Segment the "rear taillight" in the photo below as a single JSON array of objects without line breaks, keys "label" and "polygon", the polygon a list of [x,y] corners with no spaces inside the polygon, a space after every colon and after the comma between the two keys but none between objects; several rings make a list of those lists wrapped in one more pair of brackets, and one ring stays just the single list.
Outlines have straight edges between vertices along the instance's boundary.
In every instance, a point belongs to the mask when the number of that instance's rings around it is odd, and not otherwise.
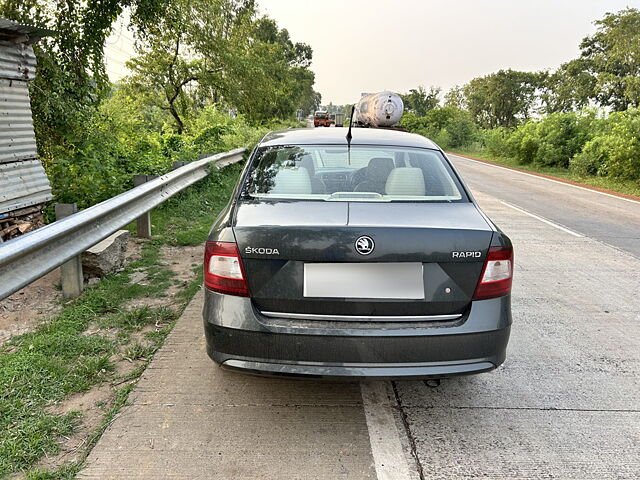
[{"label": "rear taillight", "polygon": [[483,269],[481,277],[474,294],[473,300],[482,300],[504,296],[511,293],[513,273],[513,251],[512,247],[490,247]]},{"label": "rear taillight", "polygon": [[205,247],[204,268],[204,280],[206,288],[213,291],[225,294],[241,296],[249,296],[250,294],[245,278],[242,263],[236,243],[224,242],[207,242]]}]

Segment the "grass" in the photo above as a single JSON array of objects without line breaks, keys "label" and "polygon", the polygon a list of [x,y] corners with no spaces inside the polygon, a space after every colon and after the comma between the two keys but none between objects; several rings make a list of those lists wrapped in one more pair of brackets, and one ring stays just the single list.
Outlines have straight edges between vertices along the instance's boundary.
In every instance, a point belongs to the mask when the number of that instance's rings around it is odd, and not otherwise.
[{"label": "grass", "polygon": [[640,182],[637,181],[617,179],[612,177],[603,177],[579,175],[568,169],[560,167],[555,167],[541,166],[532,164],[526,165],[522,165],[512,158],[498,157],[489,154],[480,149],[472,149],[470,150],[450,150],[455,153],[466,155],[531,172],[545,174],[598,188],[602,188],[625,194],[640,196]]},{"label": "grass", "polygon": [[[175,196],[151,213],[156,235],[143,246],[140,259],[130,264],[123,272],[105,277],[96,285],[87,288],[81,297],[65,303],[60,313],[29,333],[15,337],[0,348],[0,474],[0,479],[20,471],[29,479],[73,479],[82,466],[82,461],[67,463],[49,471],[35,466],[41,457],[57,455],[62,437],[72,434],[82,420],[80,412],[56,414],[52,407],[75,394],[85,392],[98,384],[125,385],[117,389],[111,403],[102,407],[107,408],[102,424],[85,442],[83,456],[87,455],[109,423],[126,402],[129,393],[155,352],[161,345],[181,312],[200,287],[202,280],[202,267],[194,268],[194,278],[174,296],[179,304],[176,308],[144,306],[133,308],[127,306],[133,300],[148,297],[162,298],[175,282],[173,271],[160,264],[160,248],[164,245],[198,245],[203,243],[215,217],[227,201],[241,169],[241,165],[233,165],[212,174],[204,180]],[[115,363],[121,360],[142,363],[124,376],[117,376]],[[145,283],[132,281],[132,275],[141,272],[145,275]],[[151,331],[142,331],[150,326],[155,328]]]},{"label": "grass", "polygon": [[59,437],[72,433],[79,416],[73,413],[61,416],[50,412],[47,408],[74,394],[87,391],[94,385],[114,379],[114,367],[113,356],[118,352],[121,341],[99,334],[85,335],[89,326],[110,319],[110,326],[124,332],[134,331],[149,323],[175,321],[176,314],[165,309],[140,309],[130,312],[125,309],[127,301],[145,296],[152,296],[161,290],[157,285],[145,286],[129,282],[129,271],[105,278],[97,285],[87,290],[84,295],[66,305],[58,315],[32,332],[14,338],[0,350],[0,411],[4,412],[0,420],[0,475],[25,469],[43,456],[57,454]]}]

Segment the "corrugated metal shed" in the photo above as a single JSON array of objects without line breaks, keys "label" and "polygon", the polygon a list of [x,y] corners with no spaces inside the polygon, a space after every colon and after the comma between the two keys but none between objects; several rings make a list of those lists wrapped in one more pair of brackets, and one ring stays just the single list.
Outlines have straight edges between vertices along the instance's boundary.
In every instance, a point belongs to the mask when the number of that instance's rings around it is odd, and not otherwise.
[{"label": "corrugated metal shed", "polygon": [[34,80],[36,71],[36,60],[32,46],[39,38],[51,32],[0,18],[0,219],[8,212],[43,203],[52,199],[50,183],[40,161],[37,157],[36,144],[29,96],[28,81]]},{"label": "corrugated metal shed", "polygon": [[0,190],[0,217],[4,213],[18,209],[42,203],[51,199],[51,188],[43,167],[39,160],[34,159],[32,160],[0,164],[0,184],[2,187]]},{"label": "corrugated metal shed", "polygon": [[36,158],[36,141],[33,127],[28,87],[26,81],[0,79],[0,164],[7,162]]}]

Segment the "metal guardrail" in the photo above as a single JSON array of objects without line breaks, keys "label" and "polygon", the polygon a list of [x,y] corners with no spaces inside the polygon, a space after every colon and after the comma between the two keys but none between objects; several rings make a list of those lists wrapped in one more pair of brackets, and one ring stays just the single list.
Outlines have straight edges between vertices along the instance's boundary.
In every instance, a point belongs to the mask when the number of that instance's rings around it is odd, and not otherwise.
[{"label": "metal guardrail", "polygon": [[19,290],[102,240],[178,192],[206,176],[212,164],[218,168],[240,161],[246,150],[243,148],[205,158],[188,164],[98,204],[10,241],[0,244],[0,300]]}]

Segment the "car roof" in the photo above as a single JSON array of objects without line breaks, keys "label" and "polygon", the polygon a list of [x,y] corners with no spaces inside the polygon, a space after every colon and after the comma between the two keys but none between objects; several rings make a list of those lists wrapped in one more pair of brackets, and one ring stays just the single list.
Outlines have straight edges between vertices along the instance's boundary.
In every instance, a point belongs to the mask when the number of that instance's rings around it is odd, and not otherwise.
[{"label": "car roof", "polygon": [[[258,146],[299,145],[308,145],[317,144],[326,145],[331,144],[346,145],[346,136],[348,128],[337,127],[323,128],[304,128],[273,131],[265,135]],[[420,135],[392,129],[353,127],[351,145],[379,145],[439,149],[437,145],[427,138]]]}]

